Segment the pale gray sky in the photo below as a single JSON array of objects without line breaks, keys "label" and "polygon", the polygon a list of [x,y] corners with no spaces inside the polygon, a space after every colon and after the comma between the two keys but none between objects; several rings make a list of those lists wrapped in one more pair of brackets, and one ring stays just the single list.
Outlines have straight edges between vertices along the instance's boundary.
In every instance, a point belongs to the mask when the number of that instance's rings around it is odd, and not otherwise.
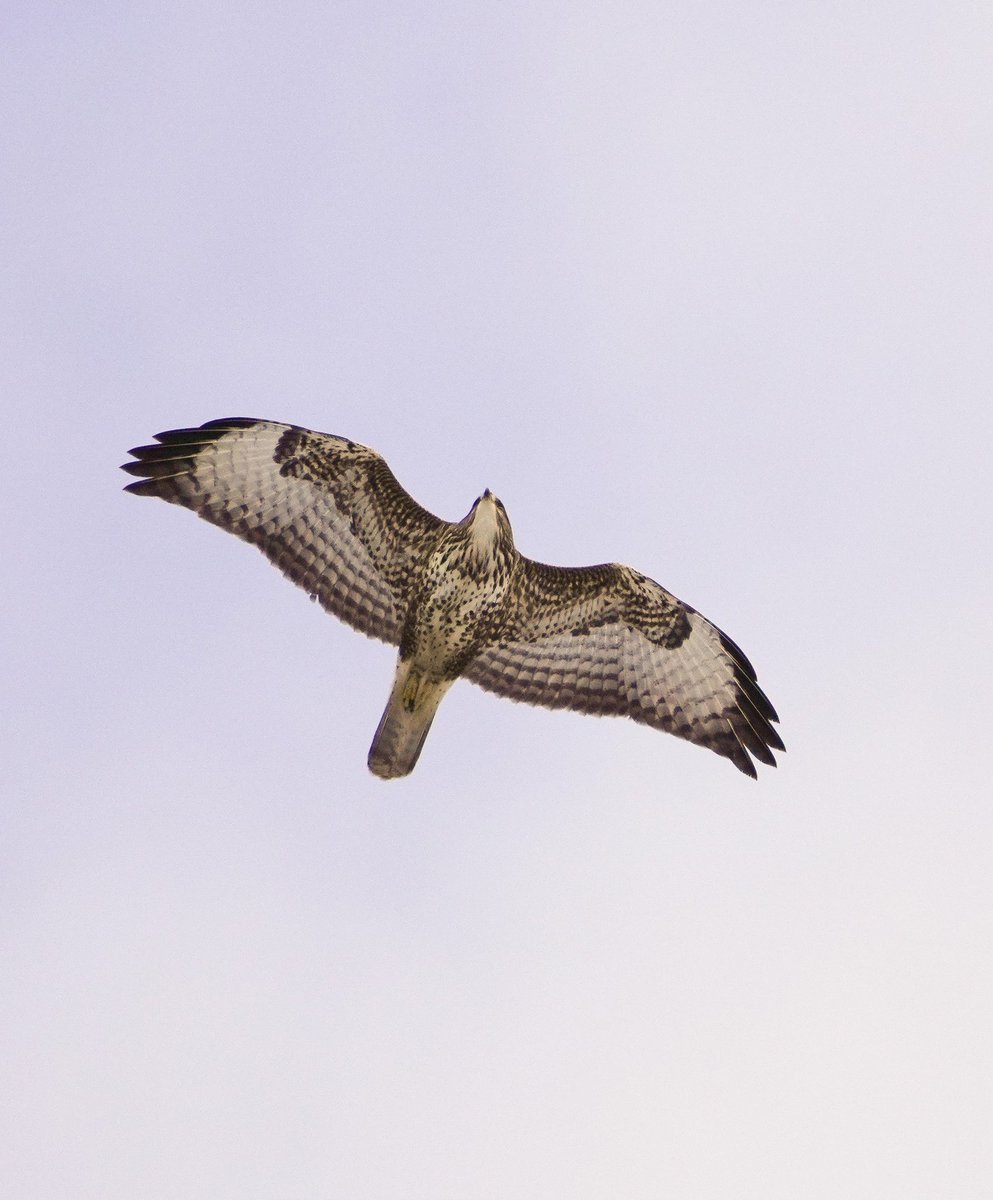
[{"label": "pale gray sky", "polygon": [[[655,1200],[986,1199],[993,1188],[993,927],[990,656],[993,243],[993,14],[984,3],[774,4],[99,4],[71,5],[11,4],[3,16],[2,255],[4,702],[0,820],[0,1173],[11,1196],[41,1199]],[[789,754],[755,784],[715,757],[640,727],[517,707],[460,684],[445,701],[414,776],[389,785],[368,776],[364,758],[388,691],[393,654],[332,621],[244,545],[168,506],[124,496],[118,463],[155,431],[234,414],[289,420],[375,445],[418,501],[458,518],[486,485],[505,500],[522,551],[550,562],[629,561],[701,610],[743,645],[780,714]]]}]

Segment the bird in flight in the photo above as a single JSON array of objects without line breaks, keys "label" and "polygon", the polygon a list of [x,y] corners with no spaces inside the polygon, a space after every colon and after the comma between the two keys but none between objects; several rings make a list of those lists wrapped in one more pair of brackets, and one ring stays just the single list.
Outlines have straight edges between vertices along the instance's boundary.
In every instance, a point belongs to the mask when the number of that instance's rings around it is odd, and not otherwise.
[{"label": "bird in flight", "polygon": [[383,779],[405,776],[413,769],[441,699],[458,677],[515,701],[600,715],[621,715],[711,749],[754,778],[754,759],[775,767],[773,751],[785,748],[772,724],[779,720],[744,653],[723,632],[651,579],[627,566],[554,567],[519,554],[503,504],[487,489],[458,523],[440,520],[413,501],[378,453],[349,439],[267,420],[230,418],[155,435],[157,444],[134,448],[123,470],[139,478],[125,490],[178,504],[259,548],[270,561],[331,613],[360,631],[399,648],[394,684],[368,756],[369,770]]}]

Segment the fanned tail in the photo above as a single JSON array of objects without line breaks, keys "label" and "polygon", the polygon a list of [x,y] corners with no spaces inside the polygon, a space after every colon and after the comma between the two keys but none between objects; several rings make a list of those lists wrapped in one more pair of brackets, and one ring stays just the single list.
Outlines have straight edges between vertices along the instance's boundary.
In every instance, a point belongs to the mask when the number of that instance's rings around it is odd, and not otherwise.
[{"label": "fanned tail", "polygon": [[389,699],[376,732],[369,752],[368,765],[371,772],[381,778],[388,779],[406,776],[413,770],[441,700],[453,681],[430,679],[413,670],[409,662],[400,661]]}]

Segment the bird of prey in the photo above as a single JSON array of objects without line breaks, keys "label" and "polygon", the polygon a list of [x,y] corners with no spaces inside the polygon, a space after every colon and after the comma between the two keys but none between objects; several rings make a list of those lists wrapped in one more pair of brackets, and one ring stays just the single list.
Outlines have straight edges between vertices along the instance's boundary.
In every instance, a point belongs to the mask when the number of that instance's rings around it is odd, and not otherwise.
[{"label": "bird of prey", "polygon": [[140,478],[125,490],[175,503],[256,546],[289,578],[331,613],[363,633],[399,647],[394,683],[368,757],[369,770],[383,779],[405,776],[413,769],[441,699],[458,677],[516,701],[601,715],[622,715],[706,747],[755,778],[753,759],[775,767],[772,751],[785,749],[772,723],[779,720],[743,651],[719,629],[648,577],[619,563],[566,569],[530,560],[518,552],[503,504],[486,489],[461,521],[450,523],[432,515],[407,495],[379,453],[349,439],[267,420],[233,417],[156,435],[156,444],[135,448],[123,469]]}]

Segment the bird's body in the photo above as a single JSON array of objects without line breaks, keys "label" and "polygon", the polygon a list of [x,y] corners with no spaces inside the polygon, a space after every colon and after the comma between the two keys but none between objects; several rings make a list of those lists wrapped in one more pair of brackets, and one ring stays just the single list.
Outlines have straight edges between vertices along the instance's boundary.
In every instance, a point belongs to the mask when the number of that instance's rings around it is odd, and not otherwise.
[{"label": "bird's body", "polygon": [[752,757],[775,766],[771,749],[784,749],[771,723],[778,720],[745,655],[720,630],[644,575],[618,563],[582,568],[553,568],[520,555],[503,506],[487,489],[459,523],[444,522],[414,503],[376,452],[346,439],[275,422],[236,418],[157,435],[158,445],[136,448],[125,470],[142,478],[127,490],[177,503],[259,547],[279,568],[331,612],[363,632],[399,646],[395,681],[368,758],[371,771],[386,779],[412,771],[442,697],[459,676],[514,700],[605,715],[623,715],[709,747],[754,777]]},{"label": "bird's body", "polygon": [[505,621],[516,557],[508,523],[498,508],[498,503],[487,490],[460,524],[444,526],[427,556],[421,577],[413,590],[401,634],[397,667],[393,688],[370,751],[368,765],[374,773],[386,779],[408,774],[413,768],[442,697],[482,648],[498,637]]},{"label": "bird's body", "polygon": [[441,674],[454,679],[503,626],[517,557],[508,524],[495,499],[487,492],[476,502],[463,522],[444,527],[426,559],[421,577],[413,590],[401,634],[400,657],[411,656]]}]

